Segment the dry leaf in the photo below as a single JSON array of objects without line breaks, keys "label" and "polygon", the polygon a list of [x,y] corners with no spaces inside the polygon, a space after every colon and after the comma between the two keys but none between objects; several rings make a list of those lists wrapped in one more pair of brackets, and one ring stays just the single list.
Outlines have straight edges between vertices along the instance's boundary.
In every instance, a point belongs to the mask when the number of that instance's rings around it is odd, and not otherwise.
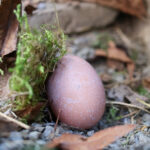
[{"label": "dry leaf", "polygon": [[100,77],[103,82],[104,83],[108,83],[112,81],[112,76],[109,75],[105,73],[104,73],[100,75]]},{"label": "dry leaf", "polygon": [[125,69],[125,66],[123,62],[122,64],[122,62],[110,59],[108,59],[107,62],[108,67],[115,69],[120,70],[120,71]]},{"label": "dry leaf", "polygon": [[105,129],[96,133],[92,136],[88,138],[83,137],[83,136],[71,134],[64,134],[60,137],[55,139],[51,142],[46,145],[46,147],[51,148],[57,147],[58,146],[62,148],[64,150],[98,150],[102,149],[118,139],[119,138],[125,135],[131,131],[135,128],[135,125],[131,125],[131,124],[129,125],[123,125],[107,128],[109,129]]},{"label": "dry leaf", "polygon": [[115,46],[115,45],[111,40],[109,43],[109,47],[107,51],[105,51],[101,49],[96,50],[95,55],[97,56],[108,57],[106,58],[122,62],[126,64],[127,64],[128,74],[129,72],[130,79],[132,79],[134,71],[135,66],[134,65],[133,61],[129,58],[125,52]]},{"label": "dry leaf", "polygon": [[34,120],[35,120],[35,118],[39,115],[41,111],[40,110],[47,104],[43,102],[44,103],[40,102],[38,103],[34,106],[27,106],[25,109],[15,112],[17,116],[22,117],[30,116],[29,117],[28,119],[27,117],[28,122],[30,122]]},{"label": "dry leaf", "polygon": [[[114,8],[126,13],[136,16],[140,18],[143,18],[141,17],[146,15],[146,8],[144,4],[144,0],[78,0],[79,1],[83,2],[87,2],[96,3],[106,6]],[[59,2],[75,1],[77,1],[77,0],[56,0]]]},{"label": "dry leaf", "polygon": [[150,89],[150,77],[147,77],[143,79],[142,82],[143,86],[149,89]]},{"label": "dry leaf", "polygon": [[16,50],[17,39],[18,25],[19,24],[14,13],[13,12],[18,4],[21,4],[21,0],[2,0],[0,7],[0,38],[0,55],[3,56],[8,54]]},{"label": "dry leaf", "polygon": [[117,9],[118,9],[123,12],[136,16],[140,18],[142,18],[142,16],[146,15],[146,8],[144,4],[144,1],[142,0],[84,0],[82,1],[93,2],[98,3],[102,5],[111,7]]}]

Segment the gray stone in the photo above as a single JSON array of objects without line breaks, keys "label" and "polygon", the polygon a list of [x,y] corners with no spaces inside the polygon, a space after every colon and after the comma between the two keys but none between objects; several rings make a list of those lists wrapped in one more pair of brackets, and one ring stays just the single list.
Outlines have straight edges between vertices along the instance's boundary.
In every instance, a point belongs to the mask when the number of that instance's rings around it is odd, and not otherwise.
[{"label": "gray stone", "polygon": [[92,136],[93,135],[95,131],[93,130],[87,132],[87,136]]},{"label": "gray stone", "polygon": [[76,55],[84,59],[94,59],[95,57],[95,53],[94,48],[85,47],[81,49],[80,49],[77,47],[73,47],[69,49],[73,50],[72,51],[72,53],[76,53]]},{"label": "gray stone", "polygon": [[12,142],[6,142],[0,145],[0,150],[20,150],[24,147],[23,146],[22,142],[18,141],[14,141]]},{"label": "gray stone", "polygon": [[65,128],[64,128],[60,126],[58,127],[57,128],[57,132],[60,134],[64,134],[66,132]]},{"label": "gray stone", "polygon": [[37,140],[36,143],[40,145],[45,145],[47,143],[43,140]]},{"label": "gray stone", "polygon": [[69,52],[74,54],[82,58],[87,60],[91,60],[95,58],[96,57],[95,54],[95,48],[94,50],[93,45],[97,39],[97,32],[93,32],[91,33],[87,33],[76,37],[70,38],[68,41],[68,43],[69,47],[68,45]]},{"label": "gray stone", "polygon": [[37,127],[35,127],[32,129],[39,132],[43,132],[44,128],[45,127],[39,127],[41,126]]},{"label": "gray stone", "polygon": [[29,132],[29,130],[22,130],[21,133],[24,134],[28,134]]},{"label": "gray stone", "polygon": [[47,140],[49,140],[50,136],[51,138],[51,134],[54,130],[54,128],[50,126],[46,126],[46,127],[42,135],[42,139]]},{"label": "gray stone", "polygon": [[39,138],[40,134],[40,133],[41,132],[33,131],[29,133],[29,139],[33,140],[37,140]]},{"label": "gray stone", "polygon": [[[93,28],[97,28],[106,26],[114,21],[118,13],[119,12],[114,9],[113,9],[99,5],[93,3],[77,2],[71,2],[67,3],[56,3],[55,6],[56,4],[57,13],[59,17],[59,20],[61,27],[65,32],[66,33],[77,33],[87,31]],[[43,9],[37,9],[37,10],[33,12],[33,16],[29,17],[29,24],[32,26],[30,27],[38,28],[42,25],[44,24],[49,25],[56,25],[56,16],[54,4],[50,3],[46,3],[48,4],[44,5],[45,8]]]},{"label": "gray stone", "polygon": [[34,123],[33,122],[31,126],[34,127],[42,127],[42,124]]},{"label": "gray stone", "polygon": [[29,130],[22,130],[21,132],[23,139],[28,139],[29,135],[28,137],[29,133]]},{"label": "gray stone", "polygon": [[112,77],[114,81],[121,83],[125,80],[125,75],[120,73],[121,74],[116,74],[113,76]]},{"label": "gray stone", "polygon": [[11,132],[9,138],[11,141],[22,141],[23,140],[22,137],[21,133],[17,132]]},{"label": "gray stone", "polygon": [[150,143],[146,143],[144,144],[143,144],[139,146],[134,147],[130,150],[150,150]]},{"label": "gray stone", "polygon": [[139,142],[138,145],[139,143],[142,144],[148,142],[150,142],[150,138],[141,132],[137,133],[136,137],[138,137]]},{"label": "gray stone", "polygon": [[45,126],[54,126],[55,124],[55,122],[48,122],[50,123],[45,123]]},{"label": "gray stone", "polygon": [[150,126],[150,114],[144,114],[142,118],[143,122],[143,124],[148,125],[146,126]]},{"label": "gray stone", "polygon": [[41,2],[41,3],[38,4],[37,8],[40,9],[45,9],[46,7],[46,3]]}]

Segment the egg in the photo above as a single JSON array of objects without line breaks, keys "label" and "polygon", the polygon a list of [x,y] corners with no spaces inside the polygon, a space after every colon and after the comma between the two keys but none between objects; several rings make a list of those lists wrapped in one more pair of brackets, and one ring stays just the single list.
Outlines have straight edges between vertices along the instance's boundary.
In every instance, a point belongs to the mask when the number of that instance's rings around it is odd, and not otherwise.
[{"label": "egg", "polygon": [[66,55],[59,61],[57,67],[51,77],[48,78],[48,90],[47,90],[49,102],[50,107],[56,117],[60,116],[59,117],[59,120],[64,123],[70,126],[82,129],[86,129],[90,128],[96,124],[101,118],[104,112],[105,108],[105,94],[104,90],[103,85],[100,78],[92,66],[86,61],[79,57],[71,55]]}]

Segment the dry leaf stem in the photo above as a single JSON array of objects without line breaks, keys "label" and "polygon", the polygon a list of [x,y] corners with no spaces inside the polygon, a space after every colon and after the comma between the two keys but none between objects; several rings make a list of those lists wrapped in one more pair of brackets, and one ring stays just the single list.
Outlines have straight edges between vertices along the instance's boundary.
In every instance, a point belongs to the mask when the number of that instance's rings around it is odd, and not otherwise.
[{"label": "dry leaf stem", "polygon": [[13,123],[25,129],[29,129],[31,127],[15,119],[8,116],[3,113],[0,112],[0,118],[6,119],[5,120]]},{"label": "dry leaf stem", "polygon": [[142,110],[148,113],[150,113],[150,111],[149,111],[146,109],[142,108],[142,107],[131,104],[126,103],[122,102],[111,101],[107,101],[106,104],[111,105],[109,104],[113,105],[112,104],[116,105],[120,105],[128,107],[136,108],[137,109]]}]

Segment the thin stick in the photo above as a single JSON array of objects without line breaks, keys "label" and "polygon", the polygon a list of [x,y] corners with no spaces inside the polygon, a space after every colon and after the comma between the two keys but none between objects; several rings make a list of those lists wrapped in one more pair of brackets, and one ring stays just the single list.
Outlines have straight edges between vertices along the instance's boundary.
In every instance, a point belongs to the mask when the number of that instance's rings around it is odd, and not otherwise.
[{"label": "thin stick", "polygon": [[142,100],[138,98],[136,100],[142,104],[150,108],[150,104],[145,102],[145,101]]},{"label": "thin stick", "polygon": [[61,31],[61,29],[59,19],[57,10],[55,0],[51,1],[53,2],[53,5],[55,10],[55,14],[57,26],[58,30]]},{"label": "thin stick", "polygon": [[135,105],[122,102],[108,101],[107,100],[106,104],[111,104],[118,105],[122,105],[128,107],[130,107],[142,110],[148,113],[150,113],[150,111],[147,110],[139,106],[137,106]]},{"label": "thin stick", "polygon": [[9,99],[13,99],[18,96],[29,95],[29,92],[22,92],[18,93],[13,93],[9,96],[1,99],[0,97],[0,101],[5,101]]},{"label": "thin stick", "polygon": [[135,110],[137,111],[134,111],[128,114],[121,117],[121,119],[132,116],[133,115],[137,113],[139,113],[140,110]]},{"label": "thin stick", "polygon": [[0,112],[0,117],[6,119],[7,121],[12,122],[17,125],[25,129],[29,129],[31,127],[19,121],[8,116]]},{"label": "thin stick", "polygon": [[54,130],[55,133],[57,127],[60,115],[61,110],[59,110],[59,111],[55,125]]}]

